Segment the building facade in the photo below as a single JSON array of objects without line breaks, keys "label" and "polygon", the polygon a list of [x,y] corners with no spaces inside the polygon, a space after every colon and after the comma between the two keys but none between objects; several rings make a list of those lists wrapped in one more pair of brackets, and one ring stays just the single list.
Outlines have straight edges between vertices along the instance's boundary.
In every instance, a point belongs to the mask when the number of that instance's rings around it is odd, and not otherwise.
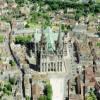
[{"label": "building facade", "polygon": [[49,27],[48,30],[49,31],[45,31],[43,32],[42,30],[41,34],[40,39],[37,44],[39,46],[36,46],[38,50],[36,51],[38,51],[37,54],[37,61],[38,59],[37,64],[39,65],[40,71],[41,72],[67,72],[68,69],[66,69],[67,65],[66,61],[67,63],[68,53],[67,55],[68,51],[67,53],[68,47],[68,43],[67,34],[62,33],[59,28],[59,32],[57,33],[53,33]]}]

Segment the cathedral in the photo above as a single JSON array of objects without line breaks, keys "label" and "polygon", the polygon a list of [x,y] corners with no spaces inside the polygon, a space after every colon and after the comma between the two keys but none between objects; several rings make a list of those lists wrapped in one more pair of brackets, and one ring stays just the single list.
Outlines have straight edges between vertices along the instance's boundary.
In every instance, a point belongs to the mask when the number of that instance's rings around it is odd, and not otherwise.
[{"label": "cathedral", "polygon": [[39,66],[40,72],[64,72],[68,71],[66,69],[67,65],[66,64],[68,55],[67,52],[68,54],[67,49],[67,44],[68,46],[67,41],[68,43],[67,38],[67,34],[66,34],[60,31],[62,30],[60,28],[59,31],[57,33],[52,31],[51,28],[47,28],[44,32],[42,29],[41,33],[41,37],[37,31],[37,34],[34,34],[36,35],[34,36],[39,38],[39,40],[35,42],[37,42],[37,47],[36,45],[37,50],[37,54],[36,52],[37,58],[37,65]]}]

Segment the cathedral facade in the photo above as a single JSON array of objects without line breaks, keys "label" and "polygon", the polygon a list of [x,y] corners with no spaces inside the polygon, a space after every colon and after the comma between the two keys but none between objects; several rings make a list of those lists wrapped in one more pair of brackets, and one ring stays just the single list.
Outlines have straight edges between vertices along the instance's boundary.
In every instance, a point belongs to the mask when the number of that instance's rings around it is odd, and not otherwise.
[{"label": "cathedral facade", "polygon": [[67,56],[67,34],[62,33],[59,28],[59,32],[57,33],[52,32],[49,28],[48,30],[49,30],[48,32],[42,31],[41,33],[40,40],[38,42],[38,47],[37,45],[38,51],[37,58],[40,71],[41,72],[66,72],[66,64],[67,58],[66,60]]}]

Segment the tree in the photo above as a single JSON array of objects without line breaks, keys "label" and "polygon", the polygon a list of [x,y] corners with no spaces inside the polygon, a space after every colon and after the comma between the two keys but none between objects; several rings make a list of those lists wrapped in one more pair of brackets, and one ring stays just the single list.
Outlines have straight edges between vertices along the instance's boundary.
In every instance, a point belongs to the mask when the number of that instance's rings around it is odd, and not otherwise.
[{"label": "tree", "polygon": [[100,32],[100,26],[98,26],[97,29],[98,32]]},{"label": "tree", "polygon": [[25,100],[30,100],[30,97],[28,96],[27,95]]},{"label": "tree", "polygon": [[65,29],[65,25],[63,23],[61,26],[61,30],[64,31]]},{"label": "tree", "polygon": [[0,84],[0,91],[2,91],[2,84]]},{"label": "tree", "polygon": [[45,88],[45,91],[44,91],[47,97],[47,100],[52,100],[52,88],[50,84],[47,84]]},{"label": "tree", "polygon": [[25,0],[15,0],[15,2],[19,4],[19,5],[24,4]]},{"label": "tree", "polygon": [[97,100],[96,96],[93,91],[92,88],[89,92],[89,94],[86,98],[86,100]]},{"label": "tree", "polygon": [[15,66],[15,62],[12,60],[10,60],[9,63],[11,66]]},{"label": "tree", "polygon": [[12,87],[10,83],[6,83],[8,84],[4,84],[4,86],[2,90],[4,94],[11,95],[12,89]]},{"label": "tree", "polygon": [[56,10],[59,9],[59,4],[55,2],[51,5],[52,10]]},{"label": "tree", "polygon": [[95,13],[99,13],[100,11],[100,4],[96,4],[95,7]]},{"label": "tree", "polygon": [[77,13],[75,16],[75,20],[78,21],[80,17]]},{"label": "tree", "polygon": [[27,25],[26,23],[25,28],[29,28],[30,27],[28,23]]},{"label": "tree", "polygon": [[9,78],[9,82],[13,85],[17,82],[16,81],[15,77],[11,77],[13,78]]},{"label": "tree", "polygon": [[12,92],[12,87],[10,83],[7,84],[6,85],[5,83],[4,88],[6,88],[6,90]]},{"label": "tree", "polygon": [[45,96],[40,96],[38,100],[47,100],[47,97]]}]

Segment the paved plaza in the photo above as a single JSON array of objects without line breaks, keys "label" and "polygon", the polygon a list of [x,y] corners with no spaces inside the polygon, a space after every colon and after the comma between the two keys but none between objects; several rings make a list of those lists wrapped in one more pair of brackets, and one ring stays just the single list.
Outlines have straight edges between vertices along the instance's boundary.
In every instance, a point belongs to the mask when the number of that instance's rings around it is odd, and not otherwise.
[{"label": "paved plaza", "polygon": [[64,82],[64,76],[60,77],[55,75],[56,76],[50,76],[50,82],[52,86],[53,96],[52,95],[52,100],[64,100],[64,84],[65,80]]}]

